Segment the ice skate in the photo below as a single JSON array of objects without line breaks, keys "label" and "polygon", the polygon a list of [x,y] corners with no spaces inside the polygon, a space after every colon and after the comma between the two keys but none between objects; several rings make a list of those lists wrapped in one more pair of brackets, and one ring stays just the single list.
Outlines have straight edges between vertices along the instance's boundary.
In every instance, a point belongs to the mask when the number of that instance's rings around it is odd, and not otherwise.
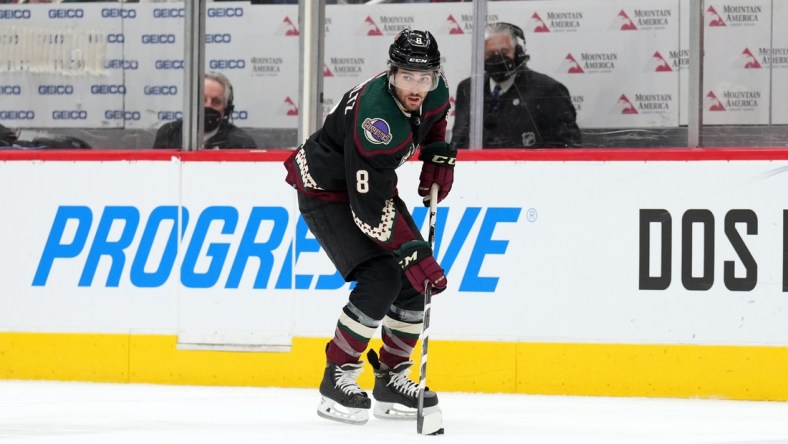
[{"label": "ice skate", "polygon": [[356,381],[363,368],[363,362],[340,365],[328,362],[325,369],[324,374],[319,390],[322,396],[317,412],[319,416],[329,419],[346,423],[359,425],[364,424],[368,421],[368,411],[371,406],[371,401],[366,393],[358,385]]},{"label": "ice skate", "polygon": [[[390,369],[380,364],[378,357],[374,350],[370,350],[367,355],[370,363],[373,367],[375,375],[375,384],[372,397],[376,400],[373,415],[378,418],[385,419],[414,420],[417,416],[419,386],[407,377],[410,372],[413,361],[403,362]],[[441,412],[439,407],[437,394],[426,388],[423,409],[425,418],[430,418],[430,424],[441,424]]]}]

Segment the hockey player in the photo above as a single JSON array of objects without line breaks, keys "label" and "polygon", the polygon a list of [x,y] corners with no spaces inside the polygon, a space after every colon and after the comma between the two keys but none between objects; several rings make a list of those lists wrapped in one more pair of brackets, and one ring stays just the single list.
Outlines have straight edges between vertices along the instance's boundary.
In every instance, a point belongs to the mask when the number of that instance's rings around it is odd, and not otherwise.
[{"label": "hockey player", "polygon": [[[366,355],[376,375],[372,395],[375,400],[374,416],[382,418],[415,418],[419,387],[407,377],[413,363],[410,358],[422,330],[425,284],[428,280],[434,295],[446,289],[447,279],[398,194],[396,168],[404,163],[420,148],[419,160],[423,161],[417,192],[427,200],[432,183],[439,184],[438,202],[443,200],[452,188],[456,150],[445,141],[446,119],[449,108],[449,90],[441,68],[438,44],[430,32],[404,29],[390,46],[387,70],[347,92],[326,118],[323,127],[310,136],[285,162],[288,183],[298,190],[299,209],[307,225],[345,280],[357,282],[340,314],[333,338],[326,346],[326,365],[319,391],[322,396],[318,409],[319,416],[354,424],[367,422],[371,400],[356,382],[364,364],[360,359],[376,329],[381,325],[383,344],[378,354],[372,349]],[[439,413],[437,394],[426,389],[424,399],[425,415]]]}]

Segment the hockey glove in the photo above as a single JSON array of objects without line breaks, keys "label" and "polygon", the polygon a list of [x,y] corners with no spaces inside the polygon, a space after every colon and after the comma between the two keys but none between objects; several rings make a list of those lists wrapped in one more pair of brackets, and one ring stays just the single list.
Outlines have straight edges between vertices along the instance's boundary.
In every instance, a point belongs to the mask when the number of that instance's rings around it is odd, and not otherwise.
[{"label": "hockey glove", "polygon": [[446,289],[447,283],[447,279],[442,268],[435,260],[432,254],[432,250],[428,242],[415,240],[407,242],[394,252],[395,257],[404,271],[412,286],[421,293],[423,294],[425,289],[425,281],[429,280],[431,284],[433,293],[437,294]]},{"label": "hockey glove", "polygon": [[429,193],[431,185],[435,183],[439,185],[438,198],[439,203],[447,196],[451,189],[454,177],[454,168],[456,161],[457,150],[454,143],[438,142],[433,142],[421,148],[419,159],[424,162],[422,167],[418,189],[418,195],[425,197],[424,205],[429,207]]}]

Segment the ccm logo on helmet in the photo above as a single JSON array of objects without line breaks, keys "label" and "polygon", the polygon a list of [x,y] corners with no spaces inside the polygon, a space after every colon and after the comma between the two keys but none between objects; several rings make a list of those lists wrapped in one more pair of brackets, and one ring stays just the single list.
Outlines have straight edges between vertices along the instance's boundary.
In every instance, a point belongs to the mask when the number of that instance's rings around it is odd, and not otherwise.
[{"label": "ccm logo on helmet", "polygon": [[428,61],[427,59],[421,58],[414,58],[412,57],[408,59],[408,62],[415,63],[427,63]]}]

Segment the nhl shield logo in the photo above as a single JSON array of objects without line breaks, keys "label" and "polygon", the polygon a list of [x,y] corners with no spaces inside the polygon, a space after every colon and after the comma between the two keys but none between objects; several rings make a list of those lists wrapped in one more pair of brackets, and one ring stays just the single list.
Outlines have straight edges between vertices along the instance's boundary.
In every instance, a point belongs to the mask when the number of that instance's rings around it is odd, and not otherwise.
[{"label": "nhl shield logo", "polygon": [[366,118],[362,124],[365,136],[368,141],[374,144],[388,144],[393,138],[389,124],[385,120],[378,118]]},{"label": "nhl shield logo", "polygon": [[521,134],[522,138],[522,142],[524,147],[530,147],[535,145],[536,141],[536,137],[534,132],[525,132]]}]

